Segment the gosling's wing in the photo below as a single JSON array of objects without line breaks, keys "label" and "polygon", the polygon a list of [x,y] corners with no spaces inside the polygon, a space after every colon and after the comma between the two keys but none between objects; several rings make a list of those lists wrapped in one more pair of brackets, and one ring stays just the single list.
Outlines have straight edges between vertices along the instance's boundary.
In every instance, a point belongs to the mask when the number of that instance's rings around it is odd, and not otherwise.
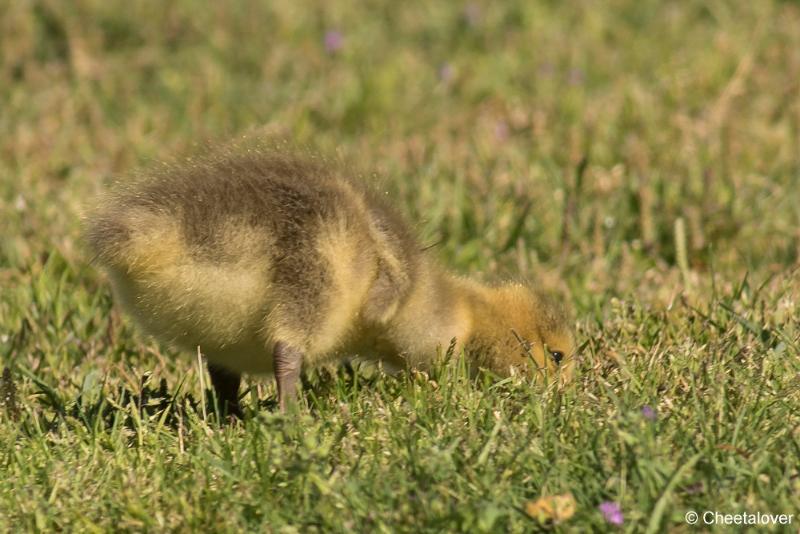
[{"label": "gosling's wing", "polygon": [[367,295],[364,312],[368,320],[384,323],[392,317],[412,290],[421,251],[419,245],[404,220],[394,209],[376,196],[372,196],[368,191],[366,199],[369,203],[368,216],[370,234],[376,246],[377,258],[377,275]]}]

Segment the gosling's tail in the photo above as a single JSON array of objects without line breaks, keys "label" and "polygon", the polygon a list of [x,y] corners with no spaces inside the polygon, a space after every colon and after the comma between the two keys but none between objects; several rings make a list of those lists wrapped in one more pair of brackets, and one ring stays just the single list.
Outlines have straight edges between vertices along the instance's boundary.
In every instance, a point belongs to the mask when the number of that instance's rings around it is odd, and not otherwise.
[{"label": "gosling's tail", "polygon": [[131,208],[125,209],[112,205],[90,215],[85,219],[84,238],[93,255],[92,261],[102,267],[119,269],[125,271],[143,270],[148,271],[170,264],[174,265],[182,256],[186,256],[186,248],[174,217],[168,217],[143,208]]}]

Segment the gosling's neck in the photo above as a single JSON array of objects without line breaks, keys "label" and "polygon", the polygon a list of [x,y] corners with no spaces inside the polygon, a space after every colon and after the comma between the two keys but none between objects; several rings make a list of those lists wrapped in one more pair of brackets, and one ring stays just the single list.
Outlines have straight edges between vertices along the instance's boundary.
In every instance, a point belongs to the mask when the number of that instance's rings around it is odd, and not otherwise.
[{"label": "gosling's neck", "polygon": [[476,315],[481,313],[480,303],[485,302],[487,289],[476,282],[454,276],[426,258],[418,267],[417,280],[410,295],[388,325],[388,335],[403,358],[413,367],[422,367],[432,362],[438,353],[448,349],[453,339],[457,340],[455,349],[460,352],[472,335],[475,323]]}]

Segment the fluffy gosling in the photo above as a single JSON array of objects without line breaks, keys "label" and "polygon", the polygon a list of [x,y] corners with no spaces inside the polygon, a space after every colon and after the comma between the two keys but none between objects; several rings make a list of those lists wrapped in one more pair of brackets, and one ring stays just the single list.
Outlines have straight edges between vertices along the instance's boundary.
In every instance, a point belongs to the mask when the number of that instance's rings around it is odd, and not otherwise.
[{"label": "fluffy gosling", "polygon": [[192,352],[199,346],[206,357],[215,395],[229,413],[239,414],[238,391],[242,373],[275,374],[281,411],[294,398],[301,367],[356,355],[405,367],[424,368],[455,339],[455,351],[463,350],[472,366],[508,376],[512,369],[568,380],[572,374],[573,336],[564,307],[541,292],[520,282],[489,286],[448,273],[423,251],[407,226],[391,206],[370,187],[315,158],[304,158],[289,150],[232,146],[179,165],[166,165],[148,175],[116,186],[86,219],[86,239],[96,259],[109,276],[117,302],[149,333],[161,340]]}]

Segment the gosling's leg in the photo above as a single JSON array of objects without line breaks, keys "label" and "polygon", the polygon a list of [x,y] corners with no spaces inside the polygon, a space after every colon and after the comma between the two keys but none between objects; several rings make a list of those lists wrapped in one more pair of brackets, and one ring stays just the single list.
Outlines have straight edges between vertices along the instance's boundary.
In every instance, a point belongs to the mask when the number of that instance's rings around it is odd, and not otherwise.
[{"label": "gosling's leg", "polygon": [[286,411],[289,403],[296,399],[296,391],[302,365],[303,356],[302,352],[282,342],[276,342],[274,349],[274,369],[277,385],[279,403],[279,407],[282,412]]},{"label": "gosling's leg", "polygon": [[220,413],[224,415],[231,415],[241,419],[243,415],[239,403],[238,391],[241,379],[241,375],[218,366],[208,363],[207,367],[216,396]]}]

